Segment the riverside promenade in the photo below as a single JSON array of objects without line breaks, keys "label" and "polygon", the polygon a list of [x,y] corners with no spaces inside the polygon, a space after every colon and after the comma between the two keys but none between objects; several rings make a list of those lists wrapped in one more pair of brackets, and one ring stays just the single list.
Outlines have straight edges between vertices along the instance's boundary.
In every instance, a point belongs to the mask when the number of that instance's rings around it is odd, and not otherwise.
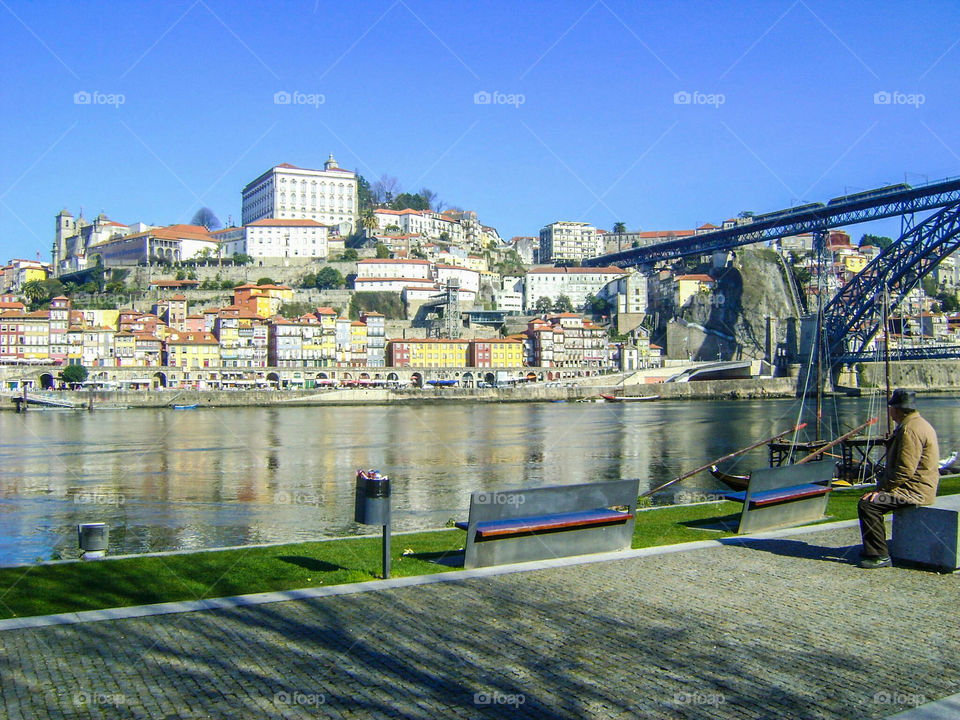
[{"label": "riverside promenade", "polygon": [[960,704],[915,708],[960,692],[960,626],[957,609],[960,576],[902,568],[867,571],[856,568],[859,536],[855,522],[821,529],[774,533],[755,540],[732,539],[696,549],[655,548],[630,552],[620,559],[471,577],[451,574],[427,585],[412,577],[396,582],[407,586],[223,609],[13,629],[7,620],[0,625],[0,716],[8,718],[378,718],[885,718],[909,711],[903,718],[957,717]]}]

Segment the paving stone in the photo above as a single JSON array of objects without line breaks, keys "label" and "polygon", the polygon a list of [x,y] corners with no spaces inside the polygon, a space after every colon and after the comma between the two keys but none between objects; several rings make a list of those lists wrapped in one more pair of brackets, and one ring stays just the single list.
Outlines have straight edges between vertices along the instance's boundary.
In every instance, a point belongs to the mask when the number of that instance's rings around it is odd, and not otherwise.
[{"label": "paving stone", "polygon": [[856,567],[858,531],[852,528],[724,547],[381,591],[231,609],[0,632],[0,703],[3,717],[181,717],[630,718],[881,718],[960,691],[960,630],[956,610],[960,577],[901,568],[865,572]]}]

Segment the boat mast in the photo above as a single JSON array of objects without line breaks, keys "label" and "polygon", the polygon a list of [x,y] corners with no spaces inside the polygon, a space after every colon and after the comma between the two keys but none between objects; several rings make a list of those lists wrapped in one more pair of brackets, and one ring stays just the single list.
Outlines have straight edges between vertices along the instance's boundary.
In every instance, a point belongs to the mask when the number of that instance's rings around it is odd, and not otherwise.
[{"label": "boat mast", "polygon": [[[890,368],[890,340],[889,317],[889,287],[885,283],[883,287],[882,305],[882,309],[884,333],[884,350],[886,403],[889,403],[891,395]],[[889,437],[892,431],[890,415],[887,412],[886,427],[886,433]]]}]

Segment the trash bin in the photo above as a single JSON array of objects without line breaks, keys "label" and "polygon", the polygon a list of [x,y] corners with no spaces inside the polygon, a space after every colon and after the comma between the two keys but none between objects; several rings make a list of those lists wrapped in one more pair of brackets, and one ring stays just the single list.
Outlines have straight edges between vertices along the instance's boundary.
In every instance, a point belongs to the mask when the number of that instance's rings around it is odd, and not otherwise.
[{"label": "trash bin", "polygon": [[362,524],[388,526],[390,522],[390,482],[389,477],[381,475],[377,470],[358,470],[356,479],[355,500],[355,522]]}]

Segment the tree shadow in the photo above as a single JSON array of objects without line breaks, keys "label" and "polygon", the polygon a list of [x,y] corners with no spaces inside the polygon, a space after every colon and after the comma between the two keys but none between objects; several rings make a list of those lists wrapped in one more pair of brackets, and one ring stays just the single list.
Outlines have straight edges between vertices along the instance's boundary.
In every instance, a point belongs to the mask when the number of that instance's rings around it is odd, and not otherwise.
[{"label": "tree shadow", "polygon": [[320,572],[331,572],[339,570],[348,570],[345,566],[340,565],[305,556],[288,556],[277,556],[278,560],[304,568],[311,571]]}]

